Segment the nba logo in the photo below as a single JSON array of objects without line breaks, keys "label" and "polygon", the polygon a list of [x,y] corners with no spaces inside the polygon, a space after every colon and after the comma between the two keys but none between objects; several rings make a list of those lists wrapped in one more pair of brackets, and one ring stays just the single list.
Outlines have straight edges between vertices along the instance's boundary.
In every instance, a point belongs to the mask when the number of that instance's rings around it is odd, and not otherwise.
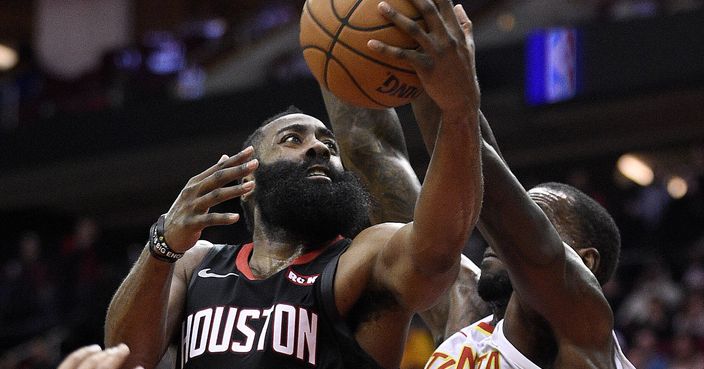
[{"label": "nba logo", "polygon": [[529,104],[534,105],[564,101],[576,96],[579,90],[579,67],[578,33],[575,29],[563,28],[553,28],[534,32],[529,36],[526,51],[526,96]]}]

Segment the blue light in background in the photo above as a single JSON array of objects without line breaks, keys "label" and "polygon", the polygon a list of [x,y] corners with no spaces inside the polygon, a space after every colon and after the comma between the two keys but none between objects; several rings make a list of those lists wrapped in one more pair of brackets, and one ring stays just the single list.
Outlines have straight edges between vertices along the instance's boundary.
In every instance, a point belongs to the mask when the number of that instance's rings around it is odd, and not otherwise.
[{"label": "blue light in background", "polygon": [[553,103],[573,99],[582,90],[581,52],[580,32],[573,28],[551,28],[532,32],[528,37],[526,44],[526,98],[529,105],[539,105]]},{"label": "blue light in background", "polygon": [[148,70],[155,74],[160,75],[176,73],[184,68],[186,63],[185,47],[182,42],[174,38],[170,33],[164,32],[152,32],[145,37],[145,45],[151,48],[146,58],[146,63]]}]

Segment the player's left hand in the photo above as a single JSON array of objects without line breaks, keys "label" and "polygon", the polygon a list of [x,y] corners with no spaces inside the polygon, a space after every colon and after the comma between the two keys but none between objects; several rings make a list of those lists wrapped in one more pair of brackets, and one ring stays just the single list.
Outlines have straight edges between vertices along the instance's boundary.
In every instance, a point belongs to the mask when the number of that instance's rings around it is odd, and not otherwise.
[{"label": "player's left hand", "polygon": [[86,346],[76,350],[66,357],[58,367],[58,369],[116,369],[121,367],[130,352],[129,348],[125,344],[121,344],[114,347],[103,350],[97,345]]},{"label": "player's left hand", "polygon": [[480,96],[475,67],[475,51],[471,23],[461,5],[457,5],[454,10],[450,0],[410,0],[421,13],[427,25],[427,31],[414,21],[397,11],[383,0],[378,6],[382,15],[391,21],[400,29],[416,40],[420,46],[420,50],[405,49],[386,44],[378,40],[370,40],[368,46],[372,49],[410,63],[416,71],[427,93],[444,113],[467,113],[479,108]]}]

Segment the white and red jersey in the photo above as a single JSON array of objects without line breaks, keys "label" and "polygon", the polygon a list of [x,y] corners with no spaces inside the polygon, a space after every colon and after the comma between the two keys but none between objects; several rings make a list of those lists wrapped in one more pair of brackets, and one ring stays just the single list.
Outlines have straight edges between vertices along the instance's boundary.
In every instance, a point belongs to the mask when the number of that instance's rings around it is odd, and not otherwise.
[{"label": "white and red jersey", "polygon": [[[494,328],[491,324],[493,316],[488,316],[454,334],[439,346],[427,362],[425,369],[541,369],[516,349],[503,334],[503,320],[499,321]],[[614,336],[615,348],[615,363],[617,369],[636,369],[626,358]]]}]

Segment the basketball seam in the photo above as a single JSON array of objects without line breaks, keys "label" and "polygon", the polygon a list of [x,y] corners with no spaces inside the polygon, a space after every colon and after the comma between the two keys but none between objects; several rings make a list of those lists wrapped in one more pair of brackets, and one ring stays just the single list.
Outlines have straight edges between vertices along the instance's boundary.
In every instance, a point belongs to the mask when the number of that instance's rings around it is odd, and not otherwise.
[{"label": "basketball seam", "polygon": [[[346,26],[354,30],[363,31],[373,31],[382,30],[388,28],[395,27],[395,24],[391,23],[389,23],[377,26],[371,27],[363,27],[355,26],[347,22]],[[411,18],[411,20],[416,21],[423,20],[422,16],[416,16],[418,17]]]},{"label": "basketball seam", "polygon": [[[362,87],[358,84],[353,75],[349,71],[343,63],[337,58],[333,56],[329,58],[335,61],[339,63],[338,64],[349,77],[352,82],[363,95],[376,104],[388,108],[394,107],[381,103],[367,94]],[[303,50],[310,49],[319,50],[325,53],[325,49],[314,45],[303,47]]]},{"label": "basketball seam", "polygon": [[362,0],[357,0],[355,4],[351,7],[347,14],[345,18],[340,17],[334,5],[334,0],[329,0],[333,14],[341,24],[343,27],[344,25],[344,20],[348,18],[360,4]]},{"label": "basketball seam", "polygon": [[[397,71],[416,75],[415,71],[408,69],[402,68],[388,64],[363,53],[362,53],[344,42],[337,39],[337,37],[327,30],[316,17],[309,7],[308,1],[306,3],[306,7],[311,18],[316,25],[327,35],[332,38],[332,43],[329,51],[326,51],[326,59],[323,78],[326,87],[328,86],[327,79],[327,69],[330,57],[328,55],[332,55],[332,51],[336,43],[338,43],[354,53],[368,60],[394,70]],[[343,24],[340,29],[344,28]],[[332,4],[333,0],[330,0]]]},{"label": "basketball seam", "polygon": [[[337,13],[335,7],[334,0],[329,0],[333,13],[338,20],[340,24],[334,36],[332,36],[332,41],[330,45],[329,49],[326,54],[326,60],[324,72],[324,78],[326,86],[329,85],[327,80],[328,74],[329,62],[332,57],[335,46],[338,42],[339,36],[342,32],[347,23],[348,18],[350,17],[361,3],[362,0],[357,0],[347,13],[344,19],[341,19]],[[312,17],[317,25],[317,20],[312,15]],[[314,13],[309,11],[311,15]],[[323,29],[324,33],[327,30]]]}]

